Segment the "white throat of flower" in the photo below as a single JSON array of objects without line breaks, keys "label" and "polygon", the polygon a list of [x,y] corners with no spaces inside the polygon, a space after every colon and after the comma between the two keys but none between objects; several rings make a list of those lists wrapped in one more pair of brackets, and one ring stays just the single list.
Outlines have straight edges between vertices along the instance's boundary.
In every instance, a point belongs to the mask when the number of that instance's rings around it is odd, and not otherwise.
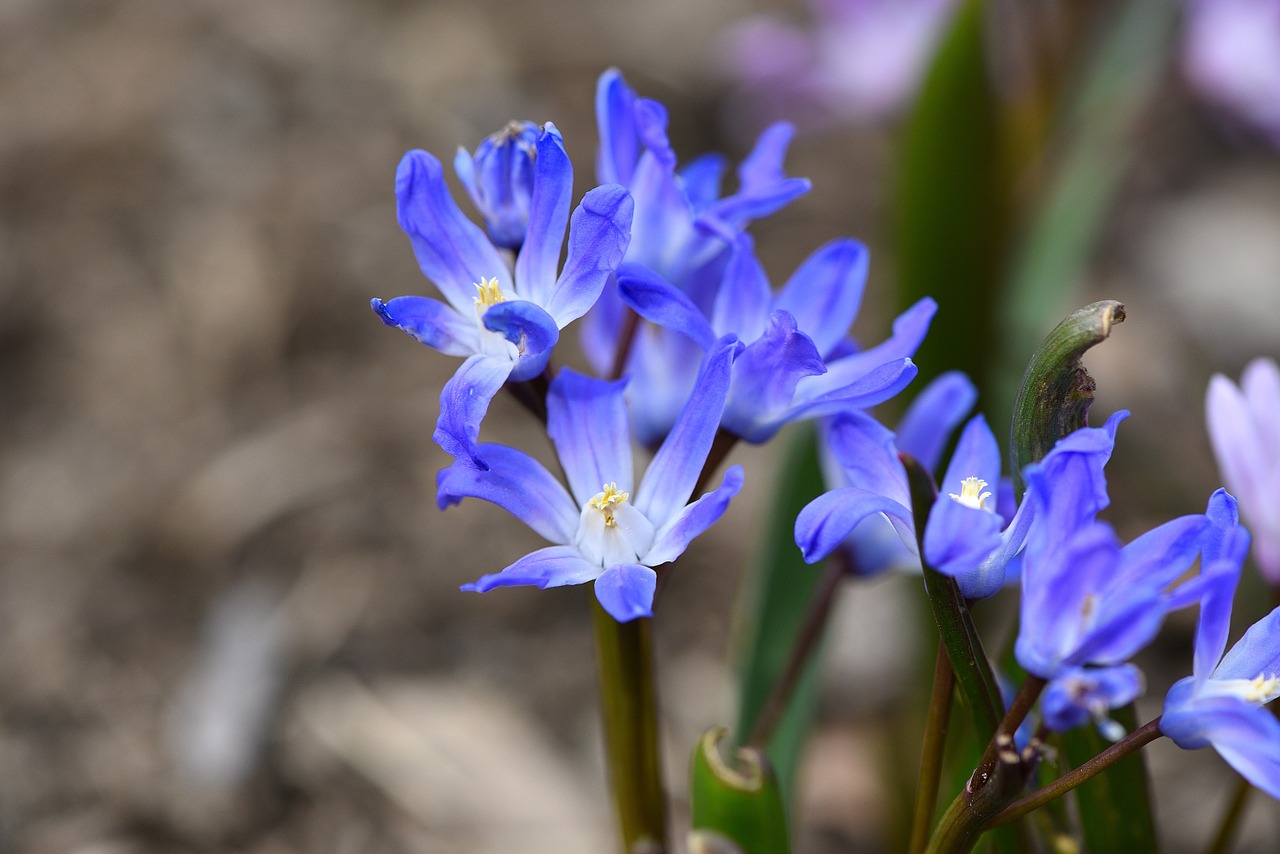
[{"label": "white throat of flower", "polygon": [[1232,696],[1255,705],[1265,705],[1280,696],[1280,674],[1268,674],[1262,673],[1253,679],[1209,679],[1205,686],[1206,693],[1215,696]]},{"label": "white throat of flower", "polygon": [[603,485],[602,490],[584,504],[580,517],[579,528],[574,543],[584,558],[607,568],[614,565],[640,562],[640,558],[649,552],[654,540],[655,529],[652,523],[628,501],[629,494],[619,489],[615,481]]},{"label": "white throat of flower", "polygon": [[474,284],[478,294],[473,300],[476,322],[479,333],[480,352],[486,355],[508,357],[514,359],[519,358],[519,349],[501,334],[490,330],[484,325],[483,316],[491,307],[507,301],[507,296],[502,290],[496,277],[486,279],[482,276],[480,282]]},{"label": "white throat of flower", "polygon": [[949,493],[949,497],[958,503],[971,508],[992,511],[993,513],[993,508],[987,506],[986,499],[991,498],[991,492],[982,491],[989,485],[986,481],[971,476],[964,479],[961,483],[961,494]]}]

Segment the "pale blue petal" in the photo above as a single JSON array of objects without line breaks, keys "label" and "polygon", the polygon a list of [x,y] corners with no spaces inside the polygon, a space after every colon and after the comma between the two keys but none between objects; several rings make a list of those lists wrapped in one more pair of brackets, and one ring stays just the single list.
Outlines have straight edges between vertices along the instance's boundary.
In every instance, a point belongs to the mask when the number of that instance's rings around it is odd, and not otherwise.
[{"label": "pale blue petal", "polygon": [[853,487],[846,487],[829,491],[808,504],[797,516],[795,527],[795,539],[807,563],[813,563],[825,557],[838,547],[862,520],[879,513],[901,520],[909,528],[912,524],[911,512],[908,508],[882,495]]},{"label": "pale blue petal", "polygon": [[679,177],[693,210],[699,213],[719,199],[723,177],[727,164],[724,156],[716,153],[710,153],[698,157],[679,169]]},{"label": "pale blue petal", "polygon": [[595,590],[597,598],[604,609],[619,622],[628,622],[636,618],[651,617],[657,577],[653,569],[636,564],[623,564],[609,567],[596,579]]},{"label": "pale blue petal", "polygon": [[464,357],[475,353],[480,348],[479,331],[473,317],[465,317],[448,305],[437,300],[416,296],[402,296],[385,303],[378,299],[371,300],[371,306],[385,325],[401,329],[417,340],[447,355]]},{"label": "pale blue petal", "polygon": [[478,468],[484,469],[488,467],[478,451],[477,442],[481,422],[493,397],[506,381],[515,364],[509,360],[480,355],[469,356],[442,389],[440,401],[441,407],[433,437],[434,441],[449,454]]},{"label": "pale blue petal", "polygon": [[1168,705],[1161,721],[1161,730],[1182,747],[1193,750],[1210,743],[1236,771],[1253,785],[1274,798],[1280,799],[1280,723],[1270,710],[1229,697],[1214,697],[1195,701],[1188,705],[1171,709]]},{"label": "pale blue petal", "polygon": [[553,587],[585,583],[597,578],[601,573],[601,567],[584,560],[575,548],[567,546],[552,546],[530,553],[498,573],[485,575],[476,581],[460,586],[462,590],[484,593],[499,587],[524,586],[533,586],[543,589]]},{"label": "pale blue petal", "polygon": [[515,272],[516,292],[520,297],[548,308],[553,286],[556,281],[566,224],[568,220],[573,188],[573,170],[560,134],[553,124],[548,122],[537,139],[527,231],[517,259]]},{"label": "pale blue petal", "polygon": [[773,297],[769,281],[754,252],[752,238],[743,232],[737,236],[716,295],[712,311],[712,325],[718,334],[734,334],[748,344],[765,333]]},{"label": "pale blue petal", "polygon": [[619,185],[605,185],[589,191],[575,211],[571,222],[566,263],[546,306],[561,328],[586,313],[597,301],[606,283],[617,267],[627,249],[634,208],[630,194]]},{"label": "pale blue petal", "polygon": [[1213,673],[1213,679],[1253,679],[1262,674],[1270,675],[1280,675],[1280,607],[1248,629],[1243,636],[1227,653]]},{"label": "pale blue petal", "polygon": [[657,528],[661,528],[681,511],[688,501],[708,455],[723,412],[734,361],[743,347],[732,335],[718,341],[706,355],[693,391],[673,427],[652,460],[636,492],[635,505]]},{"label": "pale blue petal", "polygon": [[498,444],[481,444],[478,451],[489,466],[488,470],[478,469],[464,461],[458,461],[437,474],[437,503],[441,510],[459,503],[463,498],[472,497],[495,504],[514,515],[542,537],[554,543],[569,544],[578,529],[580,510],[561,483],[538,462],[520,451]]},{"label": "pale blue petal", "polygon": [[775,308],[789,311],[795,318],[800,328],[812,338],[820,353],[826,356],[848,333],[860,307],[870,258],[864,244],[848,239],[841,239],[830,242],[812,253],[790,278],[775,303]]},{"label": "pale blue petal", "polygon": [[741,466],[735,465],[727,469],[721,485],[715,490],[704,495],[686,507],[656,532],[654,542],[648,553],[641,558],[648,566],[657,566],[674,560],[684,552],[690,542],[706,530],[720,518],[727,508],[731,499],[740,491],[743,481],[743,471]]},{"label": "pale blue petal", "polygon": [[450,304],[461,314],[471,311],[475,284],[489,278],[496,278],[504,292],[512,289],[511,278],[506,265],[483,231],[463,215],[448,190],[440,162],[426,151],[414,150],[403,156],[396,177],[397,212],[400,225],[410,238],[416,258],[425,276],[437,286]]},{"label": "pale blue petal", "polygon": [[585,376],[565,367],[551,383],[547,396],[548,434],[555,447],[577,505],[581,507],[610,483],[615,483],[620,491],[633,492],[632,456],[624,397],[625,381],[609,382]]},{"label": "pale blue petal", "polygon": [[894,442],[894,434],[869,415],[859,412],[851,412],[834,417],[826,433],[827,443],[842,472],[843,484],[886,496],[904,507],[910,506],[911,502],[905,473]]},{"label": "pale blue petal", "polygon": [[1099,713],[1128,704],[1143,693],[1145,686],[1141,672],[1131,663],[1115,667],[1093,668],[1068,668],[1049,682],[1040,700],[1044,724],[1052,731],[1066,731],[1098,719]]}]

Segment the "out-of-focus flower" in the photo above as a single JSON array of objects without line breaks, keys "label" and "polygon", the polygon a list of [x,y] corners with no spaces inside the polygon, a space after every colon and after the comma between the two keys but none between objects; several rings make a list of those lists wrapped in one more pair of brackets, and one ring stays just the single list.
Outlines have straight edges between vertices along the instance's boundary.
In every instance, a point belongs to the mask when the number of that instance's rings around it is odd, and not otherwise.
[{"label": "out-of-focus flower", "polygon": [[[424,150],[411,151],[402,159],[396,175],[397,217],[411,242],[422,272],[437,286],[447,302],[419,296],[398,297],[387,302],[372,300],[372,307],[385,323],[446,354],[465,357],[464,363],[442,389],[440,413],[433,439],[450,454],[482,469],[487,465],[477,450],[479,426],[492,398],[507,380],[524,381],[542,373],[561,329],[592,307],[627,247],[633,207],[629,193],[617,184],[598,187],[587,193],[569,221],[572,169],[558,131],[549,122],[538,136],[527,228],[512,270],[505,255],[459,209],[446,186],[440,162]],[[570,226],[567,257],[562,269],[560,260],[567,222]]]},{"label": "out-of-focus flower", "polygon": [[1209,434],[1220,472],[1228,489],[1238,497],[1241,513],[1254,534],[1254,556],[1262,573],[1272,586],[1280,587],[1280,369],[1274,360],[1262,358],[1253,361],[1246,367],[1239,388],[1221,374],[1211,378],[1206,397],[1206,415]]},{"label": "out-of-focus flower", "polygon": [[769,118],[787,118],[812,126],[880,121],[899,112],[914,92],[927,59],[954,4],[954,0],[810,0],[816,26],[809,30],[793,26],[772,15],[744,20],[724,35],[723,61],[740,84],[746,111]]},{"label": "out-of-focus flower", "polygon": [[1213,531],[1219,503],[1231,500],[1223,491],[1214,494],[1206,514],[1181,517],[1157,527],[1122,548],[1111,528],[1093,517],[1107,502],[1099,444],[1108,455],[1114,438],[1115,416],[1107,428],[1077,443],[1084,452],[1061,455],[1026,468],[1027,496],[1035,511],[1024,554],[1020,624],[1015,650],[1019,664],[1031,673],[1049,681],[1042,710],[1045,724],[1052,730],[1067,730],[1092,718],[1110,738],[1122,733],[1107,716],[1110,709],[1130,702],[1142,691],[1142,675],[1128,660],[1154,638],[1168,610],[1195,601],[1174,585],[1202,551],[1221,539]]},{"label": "out-of-focus flower", "polygon": [[904,389],[917,372],[910,358],[923,340],[937,305],[927,297],[896,319],[890,339],[859,353],[847,336],[859,308],[867,271],[867,250],[853,240],[833,240],[806,259],[776,296],[755,255],[749,235],[741,234],[728,264],[708,316],[683,292],[646,267],[624,263],[616,275],[623,300],[645,319],[687,336],[705,350],[721,336],[731,334],[748,344],[737,364],[721,427],[751,443],[765,443],[790,421],[867,408],[882,402]]},{"label": "out-of-focus flower", "polygon": [[688,503],[712,444],[728,390],[731,365],[741,350],[741,343],[726,337],[708,355],[687,404],[639,484],[635,486],[623,381],[607,382],[563,369],[551,383],[547,399],[548,430],[569,485],[568,491],[540,464],[520,451],[497,445],[481,445],[491,467],[485,472],[458,461],[438,475],[438,502],[442,509],[467,497],[481,498],[503,507],[555,545],[531,553],[496,574],[485,575],[462,589],[485,592],[498,587],[530,585],[542,588],[593,581],[600,604],[619,622],[650,615],[657,577],[652,567],[673,561],[691,541],[718,520],[744,481],[741,466],[730,467],[720,487]]},{"label": "out-of-focus flower", "polygon": [[[793,130],[781,123],[766,130],[738,170],[738,192],[722,196],[726,160],[719,154],[704,155],[680,168],[667,136],[667,111],[660,102],[638,97],[615,68],[602,74],[597,88],[597,119],[601,141],[596,165],[600,181],[623,184],[635,199],[635,216],[625,261],[646,266],[684,293],[703,313],[709,313],[736,236],[755,219],[771,214],[811,188],[807,179],[787,177],[782,166]],[[607,288],[583,323],[584,350],[595,371],[609,375],[618,359],[617,347],[629,342],[624,369],[629,376],[635,437],[645,445],[656,445],[671,427],[691,388],[692,378],[686,367],[702,358],[702,348],[684,336],[643,323],[633,336],[625,335],[627,311],[615,288]]]},{"label": "out-of-focus flower", "polygon": [[1186,12],[1183,63],[1185,74],[1194,87],[1237,119],[1260,130],[1276,145],[1280,147],[1280,0],[1189,0]]},{"label": "out-of-focus flower", "polygon": [[537,125],[526,121],[513,123],[483,140],[473,155],[464,148],[459,149],[454,161],[455,171],[484,220],[490,238],[496,246],[516,250],[523,244],[527,230],[534,184],[534,166],[537,153],[537,142],[542,132]]},{"label": "out-of-focus flower", "polygon": [[[971,599],[993,596],[1004,585],[1021,551],[1033,517],[1027,505],[1015,510],[1011,490],[999,489],[1002,498],[994,501],[984,487],[1001,483],[997,443],[983,417],[979,415],[970,420],[962,433],[944,481],[961,489],[959,495],[943,491],[935,502],[924,531],[926,558],[932,567],[956,578],[962,592]],[[833,418],[827,437],[831,453],[841,466],[844,486],[831,490],[805,507],[796,519],[796,541],[809,563],[821,559],[846,541],[851,532],[866,521],[883,513],[897,530],[904,546],[916,554],[916,527],[905,473],[899,460],[894,434],[864,413],[848,413]],[[952,391],[930,397],[933,410],[943,422],[954,419],[957,403],[971,404]],[[923,443],[915,437],[914,417],[907,443],[920,445],[926,454],[926,466],[938,452],[936,438]]]},{"label": "out-of-focus flower", "polygon": [[1251,784],[1280,799],[1280,722],[1263,706],[1280,696],[1280,608],[1250,628],[1224,658],[1233,598],[1241,564],[1248,549],[1249,537],[1242,527],[1230,526],[1212,552],[1206,550],[1202,572],[1203,588],[1192,676],[1177,681],[1167,694],[1160,724],[1161,731],[1186,750],[1211,746]]}]

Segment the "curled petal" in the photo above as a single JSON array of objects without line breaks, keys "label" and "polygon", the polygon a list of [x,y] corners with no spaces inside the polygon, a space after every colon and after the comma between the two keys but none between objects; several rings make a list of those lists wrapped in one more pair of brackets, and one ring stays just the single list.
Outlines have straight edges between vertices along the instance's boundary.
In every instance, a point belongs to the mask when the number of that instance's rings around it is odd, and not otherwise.
[{"label": "curled petal", "polygon": [[771,438],[786,421],[791,412],[797,386],[802,379],[823,374],[826,369],[820,354],[811,339],[797,328],[795,320],[789,313],[780,310],[773,312],[764,335],[746,347],[734,368],[732,389],[723,420],[724,428],[751,443],[761,443]]},{"label": "curled petal", "polygon": [[526,300],[512,300],[495,304],[486,310],[483,317],[484,326],[489,330],[497,333],[516,346],[518,354],[522,357],[549,353],[558,341],[559,331],[553,318],[539,306]]},{"label": "curled petal", "polygon": [[534,586],[542,589],[584,583],[598,577],[602,569],[582,558],[574,548],[566,546],[552,546],[535,551],[525,556],[498,573],[485,575],[476,581],[461,586],[461,590],[485,593],[499,587],[522,586]]},{"label": "curled petal", "polygon": [[906,507],[884,496],[853,487],[846,487],[829,491],[808,504],[797,516],[795,527],[795,539],[807,563],[814,563],[831,553],[862,520],[878,513],[900,520],[910,531],[912,523],[911,513]]},{"label": "curled petal", "polygon": [[450,306],[437,300],[416,296],[405,296],[395,298],[386,303],[376,298],[371,301],[371,306],[385,325],[402,330],[420,342],[448,355],[465,357],[477,352],[480,347],[479,334],[474,321],[461,315]]},{"label": "curled petal", "polygon": [[485,470],[488,466],[481,456],[477,444],[480,425],[493,397],[506,381],[515,364],[509,360],[474,354],[468,358],[442,389],[440,401],[441,409],[432,439],[449,454],[460,460],[466,460],[475,467]]},{"label": "curled petal", "polygon": [[652,607],[657,577],[653,569],[637,564],[622,564],[609,567],[596,579],[595,588],[596,596],[605,610],[619,622],[627,622],[636,618],[652,616]]},{"label": "curled petal", "polygon": [[495,444],[480,445],[479,451],[489,466],[487,470],[478,469],[463,461],[457,461],[437,475],[437,503],[441,510],[458,503],[464,498],[471,497],[491,502],[511,513],[544,538],[554,543],[569,544],[578,528],[579,511],[573,500],[557,479],[535,460],[518,450]]}]

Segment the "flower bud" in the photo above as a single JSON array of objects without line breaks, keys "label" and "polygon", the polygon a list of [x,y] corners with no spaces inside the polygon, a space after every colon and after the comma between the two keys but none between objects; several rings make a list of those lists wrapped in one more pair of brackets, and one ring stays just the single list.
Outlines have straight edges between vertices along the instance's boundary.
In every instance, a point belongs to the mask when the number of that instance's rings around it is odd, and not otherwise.
[{"label": "flower bud", "polygon": [[473,155],[460,147],[455,160],[455,167],[460,179],[484,220],[490,237],[496,245],[517,251],[525,240],[534,180],[534,167],[537,140],[541,132],[540,127],[528,121],[513,121],[500,131],[483,140]]}]

